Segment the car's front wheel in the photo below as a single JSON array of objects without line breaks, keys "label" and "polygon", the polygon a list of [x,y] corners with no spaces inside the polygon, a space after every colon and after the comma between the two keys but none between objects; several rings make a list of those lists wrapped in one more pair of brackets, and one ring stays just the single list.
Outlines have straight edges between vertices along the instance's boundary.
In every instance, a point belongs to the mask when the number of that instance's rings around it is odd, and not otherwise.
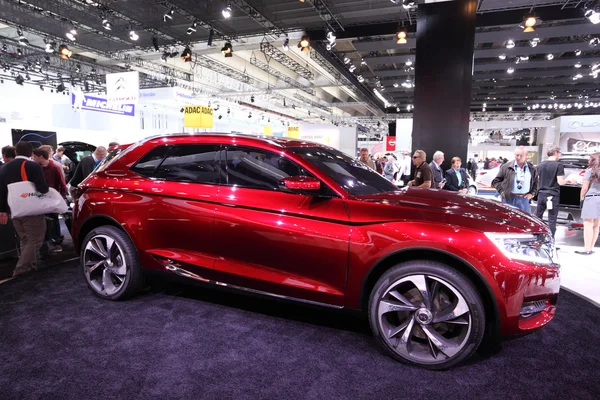
[{"label": "car's front wheel", "polygon": [[477,188],[474,186],[469,186],[468,190],[468,194],[471,195],[476,195],[478,192]]},{"label": "car's front wheel", "polygon": [[485,328],[485,313],[482,301],[472,283],[456,270],[438,262],[418,260],[399,264],[385,272],[376,283],[371,293],[368,310],[370,325],[375,336],[386,351],[394,358],[404,363],[430,369],[447,369],[465,360],[475,352],[483,339]]},{"label": "car's front wheel", "polygon": [[111,300],[123,300],[136,294],[142,286],[143,278],[140,265],[135,247],[125,232],[115,226],[102,226],[92,230],[85,238],[82,244],[80,257],[82,272],[90,289],[99,297]]}]

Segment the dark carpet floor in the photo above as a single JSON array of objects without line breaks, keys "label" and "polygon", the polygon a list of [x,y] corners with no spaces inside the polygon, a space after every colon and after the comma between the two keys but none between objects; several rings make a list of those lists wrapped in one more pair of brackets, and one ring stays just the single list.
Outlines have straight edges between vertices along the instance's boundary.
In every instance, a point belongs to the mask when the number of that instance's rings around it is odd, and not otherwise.
[{"label": "dark carpet floor", "polygon": [[0,284],[0,399],[201,399],[298,399],[309,398],[332,399],[438,399],[597,399],[600,392],[599,358],[600,354],[600,309],[566,291],[562,291],[556,320],[540,332],[502,342],[494,355],[478,355],[467,365],[446,372],[431,372],[405,366],[380,353],[363,320],[342,312],[181,285],[160,285],[127,302],[107,302],[92,296],[76,269],[76,262],[71,262]]}]

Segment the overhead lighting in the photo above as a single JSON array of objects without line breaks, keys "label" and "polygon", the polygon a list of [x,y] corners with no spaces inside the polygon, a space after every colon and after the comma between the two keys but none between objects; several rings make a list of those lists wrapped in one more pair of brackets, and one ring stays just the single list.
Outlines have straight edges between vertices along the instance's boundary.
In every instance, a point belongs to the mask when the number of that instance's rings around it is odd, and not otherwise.
[{"label": "overhead lighting", "polygon": [[554,55],[552,54],[547,54],[546,57],[547,60],[552,60],[554,59]]},{"label": "overhead lighting", "polygon": [[298,44],[298,48],[302,49],[300,50],[303,51],[309,51],[310,49],[310,40],[308,36],[309,35],[303,35],[299,43]]},{"label": "overhead lighting", "polygon": [[506,54],[503,53],[499,55],[499,59],[501,60],[505,60],[507,58]]},{"label": "overhead lighting", "polygon": [[514,73],[515,70],[513,70],[515,69],[511,67],[507,69],[507,73],[510,74]]},{"label": "overhead lighting", "polygon": [[72,41],[76,41],[76,38],[74,34],[70,31],[66,33],[66,37],[70,40]]},{"label": "overhead lighting", "polygon": [[529,42],[528,42],[530,46],[530,47],[534,48],[539,44],[540,40],[539,38],[536,38],[529,40]]},{"label": "overhead lighting", "polygon": [[403,28],[402,28],[398,31],[397,36],[397,44],[407,44],[407,34],[405,29]]},{"label": "overhead lighting", "polygon": [[283,47],[284,51],[289,51],[289,37],[286,36],[285,40],[284,41]]},{"label": "overhead lighting", "polygon": [[573,66],[576,68],[581,68],[582,66],[583,65],[579,62],[578,62]]},{"label": "overhead lighting", "polygon": [[197,23],[195,20],[189,28],[188,26],[187,33],[189,36],[197,31],[196,26],[197,28]]},{"label": "overhead lighting", "polygon": [[527,61],[529,60],[529,56],[521,56],[518,58],[522,61]]},{"label": "overhead lighting", "polygon": [[345,57],[344,60],[344,64],[348,64],[352,61],[347,57]]},{"label": "overhead lighting", "polygon": [[170,7],[172,8],[165,14],[164,13],[163,20],[165,22],[167,22],[167,20],[172,20],[174,15],[175,11],[174,7]]},{"label": "overhead lighting", "polygon": [[583,52],[579,49],[578,49],[574,52],[575,56],[580,56],[582,53]]},{"label": "overhead lighting", "polygon": [[337,39],[333,31],[328,31],[326,38],[328,43],[326,45],[326,50],[330,51],[334,48],[335,48],[337,43],[336,40]]},{"label": "overhead lighting", "polygon": [[508,110],[510,112],[514,111],[513,110],[513,108],[511,105]]},{"label": "overhead lighting", "polygon": [[523,32],[529,33],[530,32],[535,32],[535,28],[533,28],[537,25],[538,21],[536,16],[532,14],[533,15],[529,15],[524,18],[524,27]]},{"label": "overhead lighting", "polygon": [[45,45],[45,52],[48,53],[54,53],[55,49],[56,43],[52,42],[47,42]]},{"label": "overhead lighting", "polygon": [[508,40],[506,44],[506,47],[507,49],[511,49],[515,47],[515,42],[512,40]]},{"label": "overhead lighting", "polygon": [[191,62],[192,54],[191,49],[188,47],[186,47],[182,53],[180,57],[185,62]]},{"label": "overhead lighting", "polygon": [[228,58],[233,56],[233,48],[231,43],[230,42],[226,42],[222,48],[221,51],[227,59]]},{"label": "overhead lighting", "polygon": [[130,25],[129,30],[129,36],[132,41],[137,41],[139,38],[139,36],[131,27]]},{"label": "overhead lighting", "polygon": [[362,75],[359,75],[357,78],[357,80],[361,83],[363,83],[365,79],[364,78]]},{"label": "overhead lighting", "polygon": [[[403,8],[408,9],[413,8],[416,6],[417,2],[416,0],[403,0],[402,3]],[[394,2],[393,0],[392,2]]]},{"label": "overhead lighting", "polygon": [[58,51],[61,58],[64,59],[69,59],[72,55],[72,51],[66,45],[62,44],[59,47]]},{"label": "overhead lighting", "polygon": [[47,64],[51,63],[50,62],[50,58],[49,56],[45,56],[44,58],[44,62]]},{"label": "overhead lighting", "polygon": [[23,30],[19,29],[17,31],[19,38],[18,40],[20,44],[24,45],[28,45],[29,44],[29,40],[24,36],[22,31]]},{"label": "overhead lighting", "polygon": [[354,65],[350,66],[349,71],[349,72],[353,73],[356,69],[356,67],[357,66]]},{"label": "overhead lighting", "polygon": [[23,54],[23,52],[21,48],[18,48],[17,50],[17,54],[18,56],[22,56]]},{"label": "overhead lighting", "polygon": [[231,17],[232,13],[232,9],[230,5],[227,5],[222,11],[222,13],[223,17],[227,19]]},{"label": "overhead lighting", "polygon": [[394,83],[393,86],[394,88],[398,88],[399,86],[399,84],[398,83]]},{"label": "overhead lighting", "polygon": [[76,34],[78,33],[76,28],[73,24],[69,32],[74,35],[78,35]]},{"label": "overhead lighting", "polygon": [[590,39],[589,44],[590,47],[597,47],[600,43],[600,39],[596,37]]},{"label": "overhead lighting", "polygon": [[112,28],[112,25],[110,21],[106,18],[105,17],[102,21],[102,26],[105,30],[109,30],[109,32]]},{"label": "overhead lighting", "polygon": [[600,13],[594,10],[590,9],[585,11],[584,15],[591,23],[595,24],[599,24],[600,22]]},{"label": "overhead lighting", "polygon": [[411,60],[406,60],[408,61],[404,64],[407,66],[409,66],[409,67],[413,65],[413,61]]},{"label": "overhead lighting", "polygon": [[16,84],[20,85],[22,86],[25,80],[19,73],[15,79]]}]

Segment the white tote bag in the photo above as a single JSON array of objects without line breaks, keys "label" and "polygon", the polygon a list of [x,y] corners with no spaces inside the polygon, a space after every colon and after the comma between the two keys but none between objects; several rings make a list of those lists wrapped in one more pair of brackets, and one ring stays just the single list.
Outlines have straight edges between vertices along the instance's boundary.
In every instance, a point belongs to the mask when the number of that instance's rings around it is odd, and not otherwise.
[{"label": "white tote bag", "polygon": [[14,183],[8,185],[8,204],[10,208],[12,217],[15,218],[38,215],[51,214],[59,214],[66,213],[68,209],[67,203],[63,198],[58,191],[53,188],[49,188],[49,192],[44,194],[38,192],[33,182],[28,181],[27,175],[25,169],[25,165],[28,161],[22,163],[21,172],[21,176],[23,181]]}]

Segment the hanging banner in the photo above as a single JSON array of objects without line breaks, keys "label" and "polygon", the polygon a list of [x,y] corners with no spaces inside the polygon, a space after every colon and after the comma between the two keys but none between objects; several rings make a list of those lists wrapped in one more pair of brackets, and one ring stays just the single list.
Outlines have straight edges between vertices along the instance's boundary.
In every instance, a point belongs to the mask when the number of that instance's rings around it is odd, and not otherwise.
[{"label": "hanging banner", "polygon": [[201,106],[185,106],[184,109],[184,127],[191,128],[213,128],[213,110],[211,107]]},{"label": "hanging banner", "polygon": [[116,73],[106,75],[107,93],[107,102],[110,104],[138,104],[140,96],[139,85],[139,72],[133,70],[132,72]]},{"label": "hanging banner", "polygon": [[264,135],[268,136],[272,136],[273,134],[272,127],[268,126],[265,126],[264,129]]},{"label": "hanging banner", "polygon": [[135,105],[131,104],[108,104],[107,100],[103,98],[84,94],[79,92],[71,94],[71,103],[74,111],[82,111],[82,110],[108,113],[126,116],[135,116]]},{"label": "hanging banner", "polygon": [[289,126],[287,129],[287,136],[290,138],[298,139],[300,136],[300,130],[299,126]]},{"label": "hanging banner", "polygon": [[386,139],[386,152],[394,152],[396,149],[396,137],[394,136],[387,136]]}]

